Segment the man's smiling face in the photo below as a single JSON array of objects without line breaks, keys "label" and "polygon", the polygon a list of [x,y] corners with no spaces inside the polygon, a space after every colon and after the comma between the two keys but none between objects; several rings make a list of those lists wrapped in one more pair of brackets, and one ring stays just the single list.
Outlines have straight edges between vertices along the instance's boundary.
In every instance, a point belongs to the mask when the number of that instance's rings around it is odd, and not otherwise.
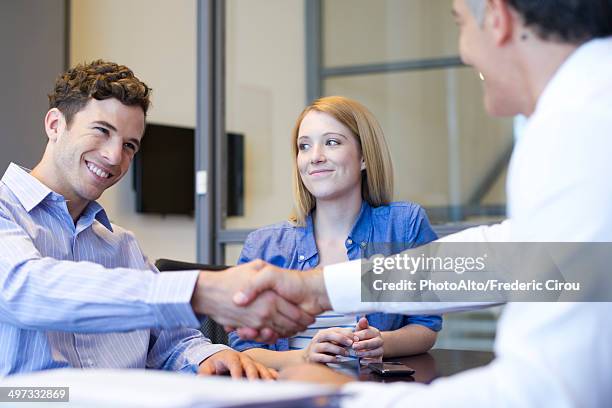
[{"label": "man's smiling face", "polygon": [[[522,107],[525,93],[519,71],[511,50],[513,30],[517,30],[518,26],[512,26],[511,12],[508,6],[501,2],[489,3],[485,0],[471,2],[471,9],[466,0],[454,0],[452,13],[459,28],[459,50],[462,61],[479,72],[483,87],[485,108],[490,115],[497,116],[512,116],[523,111]],[[482,16],[475,16],[472,9],[477,7],[482,2]]]},{"label": "man's smiling face", "polygon": [[60,130],[52,142],[52,168],[55,173],[45,175],[54,187],[55,191],[73,203],[86,205],[87,202],[98,199],[105,190],[119,181],[126,173],[133,158],[139,147],[144,130],[145,122],[144,112],[140,106],[128,106],[113,98],[102,100],[90,99],[82,110],[74,115],[69,126],[63,123],[63,116],[58,119]]}]

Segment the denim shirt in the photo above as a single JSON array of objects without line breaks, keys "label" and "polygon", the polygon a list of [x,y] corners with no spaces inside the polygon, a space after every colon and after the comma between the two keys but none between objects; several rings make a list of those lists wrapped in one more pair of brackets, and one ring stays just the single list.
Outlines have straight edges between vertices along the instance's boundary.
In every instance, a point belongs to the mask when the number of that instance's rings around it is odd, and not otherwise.
[{"label": "denim shirt", "polygon": [[[363,201],[359,215],[345,243],[349,260],[361,259],[363,250],[367,253],[368,249],[375,247],[375,253],[390,255],[412,247],[416,247],[437,239],[424,210],[416,204],[408,202],[397,202],[375,208]],[[308,215],[305,226],[297,226],[287,221],[258,229],[248,235],[239,259],[238,264],[245,263],[258,258],[283,268],[299,270],[306,270],[316,267],[319,263],[319,256],[315,238],[312,214]],[[386,313],[373,313],[366,316],[370,324],[382,331],[396,330],[409,324],[419,324],[438,332],[442,326],[442,317],[435,315],[417,315],[411,316]],[[289,351],[289,339],[284,338],[271,345],[241,339],[233,332],[229,334],[229,345],[239,351],[257,347],[277,351]]]}]

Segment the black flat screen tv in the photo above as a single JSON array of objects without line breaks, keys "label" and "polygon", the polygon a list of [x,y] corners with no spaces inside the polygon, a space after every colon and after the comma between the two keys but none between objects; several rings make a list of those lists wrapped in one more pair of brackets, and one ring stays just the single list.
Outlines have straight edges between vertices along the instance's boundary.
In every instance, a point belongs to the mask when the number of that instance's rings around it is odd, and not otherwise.
[{"label": "black flat screen tv", "polygon": [[[193,128],[189,128],[155,124],[148,124],[141,142],[141,148],[134,158],[133,181],[136,194],[136,211],[141,213],[194,215],[195,199],[195,132]],[[244,215],[244,135],[235,133],[227,133],[227,155],[223,164],[227,165],[227,216]]]}]

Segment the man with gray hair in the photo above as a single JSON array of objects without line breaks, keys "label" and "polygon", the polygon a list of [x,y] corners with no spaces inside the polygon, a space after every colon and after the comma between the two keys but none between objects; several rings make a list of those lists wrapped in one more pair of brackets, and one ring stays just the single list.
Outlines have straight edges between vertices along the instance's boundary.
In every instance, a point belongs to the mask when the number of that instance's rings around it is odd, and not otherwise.
[{"label": "man with gray hair", "polygon": [[[612,149],[612,0],[454,0],[453,15],[460,29],[459,49],[463,61],[478,70],[483,81],[485,107],[494,116],[525,115],[529,118],[521,138],[515,147],[508,174],[508,220],[498,225],[466,230],[447,239],[462,242],[612,242],[612,161],[609,156]],[[578,303],[509,303],[500,319],[495,346],[496,359],[488,366],[434,381],[431,385],[354,383],[352,379],[320,366],[297,366],[280,373],[283,378],[337,384],[345,392],[354,394],[345,404],[350,407],[433,406],[553,406],[557,407],[612,406],[612,308],[609,303],[585,302]],[[447,311],[450,305],[409,303],[361,303],[360,262],[356,261],[314,269],[309,272],[285,271],[269,266],[234,298],[239,304],[247,304],[261,291],[271,289],[314,313],[330,309],[340,312],[384,311],[405,313]],[[267,332],[242,329],[242,336],[266,338]],[[599,285],[610,285],[604,279]]]}]

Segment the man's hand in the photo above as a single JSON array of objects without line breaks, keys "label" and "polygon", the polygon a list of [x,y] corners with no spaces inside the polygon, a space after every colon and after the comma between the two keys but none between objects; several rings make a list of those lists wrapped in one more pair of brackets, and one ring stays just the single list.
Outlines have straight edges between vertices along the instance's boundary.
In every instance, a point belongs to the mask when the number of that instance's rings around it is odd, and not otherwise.
[{"label": "man's hand", "polygon": [[285,380],[311,382],[329,385],[339,388],[349,382],[355,381],[355,379],[346,375],[338,373],[323,365],[317,364],[297,364],[284,369],[280,372],[279,379]]},{"label": "man's hand", "polygon": [[196,313],[209,316],[222,325],[237,327],[247,327],[258,329],[268,328],[267,332],[269,337],[281,336],[286,337],[292,334],[303,330],[314,321],[314,317],[293,304],[297,302],[286,300],[272,291],[263,289],[257,293],[257,298],[250,301],[247,307],[241,307],[234,304],[231,299],[239,290],[250,282],[258,270],[263,268],[268,264],[259,260],[218,272],[201,271],[192,299],[192,305]]},{"label": "man's hand", "polygon": [[248,356],[242,353],[232,350],[224,350],[214,354],[203,361],[199,366],[198,375],[204,376],[213,375],[220,375],[230,373],[231,377],[235,379],[243,377],[243,373],[249,379],[255,379],[276,380],[278,377],[278,372],[272,368],[268,368],[252,359]]},{"label": "man's hand", "polygon": [[384,351],[383,345],[384,343],[381,333],[377,328],[370,326],[367,318],[362,317],[357,324],[354,333],[352,333],[354,342],[352,346],[355,351],[357,356],[363,358],[361,362],[382,362]]},{"label": "man's hand", "polygon": [[353,344],[353,330],[346,328],[341,328],[334,327],[318,331],[309,344],[304,350],[304,361],[312,363],[332,363],[338,360],[337,355],[348,356],[349,354],[346,348]]},{"label": "man's hand", "polygon": [[[241,306],[248,305],[252,302],[256,303],[259,298],[268,291],[272,291],[300,307],[303,311],[312,316],[316,315],[332,308],[325,288],[322,268],[317,268],[307,271],[298,271],[279,268],[272,265],[267,264],[257,273],[252,275],[247,284],[243,285],[241,290],[237,291],[233,299],[236,304]],[[274,333],[266,330],[259,330],[254,325],[247,328],[238,329],[238,333],[242,338],[268,342],[273,341]],[[290,332],[283,337],[287,337],[303,330],[293,330],[288,327],[284,327],[284,332]],[[271,328],[277,331],[281,328],[277,327]]]}]

